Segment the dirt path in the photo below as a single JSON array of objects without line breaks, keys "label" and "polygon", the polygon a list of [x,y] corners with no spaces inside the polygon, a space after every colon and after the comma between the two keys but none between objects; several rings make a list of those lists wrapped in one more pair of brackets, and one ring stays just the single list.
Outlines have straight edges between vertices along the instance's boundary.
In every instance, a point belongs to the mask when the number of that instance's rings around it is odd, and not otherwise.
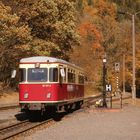
[{"label": "dirt path", "polygon": [[19,96],[18,97],[18,92],[10,91],[6,91],[8,92],[4,92],[2,96],[0,96],[0,106],[2,106],[10,104],[18,104]]}]

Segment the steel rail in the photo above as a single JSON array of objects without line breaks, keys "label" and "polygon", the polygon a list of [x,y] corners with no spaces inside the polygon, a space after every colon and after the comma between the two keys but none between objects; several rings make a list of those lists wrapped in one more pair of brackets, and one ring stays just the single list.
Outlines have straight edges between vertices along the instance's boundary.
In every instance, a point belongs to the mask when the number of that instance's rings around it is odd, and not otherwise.
[{"label": "steel rail", "polygon": [[0,107],[0,110],[5,110],[12,109],[19,108],[19,105],[7,105],[9,106],[4,106]]},{"label": "steel rail", "polygon": [[27,120],[23,122],[18,123],[4,128],[0,129],[0,140],[5,140],[9,138],[13,137],[17,135],[32,129],[46,123],[53,121],[53,119],[48,119],[50,120],[47,120],[40,122],[33,123],[28,120]]}]

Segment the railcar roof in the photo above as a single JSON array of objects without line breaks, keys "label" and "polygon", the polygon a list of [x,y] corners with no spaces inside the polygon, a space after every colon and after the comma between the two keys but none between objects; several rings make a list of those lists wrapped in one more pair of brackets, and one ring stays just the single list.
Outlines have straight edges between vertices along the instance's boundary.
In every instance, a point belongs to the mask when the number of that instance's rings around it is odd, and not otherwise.
[{"label": "railcar roof", "polygon": [[31,62],[56,62],[69,63],[67,61],[55,58],[51,57],[41,56],[36,56],[34,57],[30,57],[21,59],[20,61],[21,63],[25,63],[28,62],[26,63]]},{"label": "railcar roof", "polygon": [[36,56],[34,57],[22,58],[20,61],[20,63],[37,63],[37,62],[41,63],[42,61],[42,63],[46,62],[55,63],[61,63],[71,65],[80,69],[82,69],[80,67],[76,66],[76,65],[61,59],[54,58],[54,57],[40,56]]}]

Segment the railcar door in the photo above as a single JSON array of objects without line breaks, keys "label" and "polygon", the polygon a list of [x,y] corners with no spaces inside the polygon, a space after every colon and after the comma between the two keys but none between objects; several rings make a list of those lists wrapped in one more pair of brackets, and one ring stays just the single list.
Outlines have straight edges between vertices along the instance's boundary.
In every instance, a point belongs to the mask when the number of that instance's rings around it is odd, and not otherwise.
[{"label": "railcar door", "polygon": [[68,99],[67,98],[67,85],[66,82],[67,80],[66,69],[67,71],[66,67],[62,66],[59,66],[59,99],[64,100]]}]

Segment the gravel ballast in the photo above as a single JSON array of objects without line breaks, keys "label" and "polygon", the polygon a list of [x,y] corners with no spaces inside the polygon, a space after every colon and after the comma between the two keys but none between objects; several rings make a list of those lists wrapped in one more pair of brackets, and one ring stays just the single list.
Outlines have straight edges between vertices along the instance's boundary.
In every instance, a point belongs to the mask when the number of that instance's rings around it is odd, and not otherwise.
[{"label": "gravel ballast", "polygon": [[36,131],[32,134],[29,135],[31,136],[26,136],[25,138],[21,138],[21,139],[32,140],[30,139],[37,140],[140,140],[140,107],[129,104],[122,109],[102,110],[97,110],[93,108],[87,109],[86,111],[73,115],[54,124],[47,128],[46,128]]}]

